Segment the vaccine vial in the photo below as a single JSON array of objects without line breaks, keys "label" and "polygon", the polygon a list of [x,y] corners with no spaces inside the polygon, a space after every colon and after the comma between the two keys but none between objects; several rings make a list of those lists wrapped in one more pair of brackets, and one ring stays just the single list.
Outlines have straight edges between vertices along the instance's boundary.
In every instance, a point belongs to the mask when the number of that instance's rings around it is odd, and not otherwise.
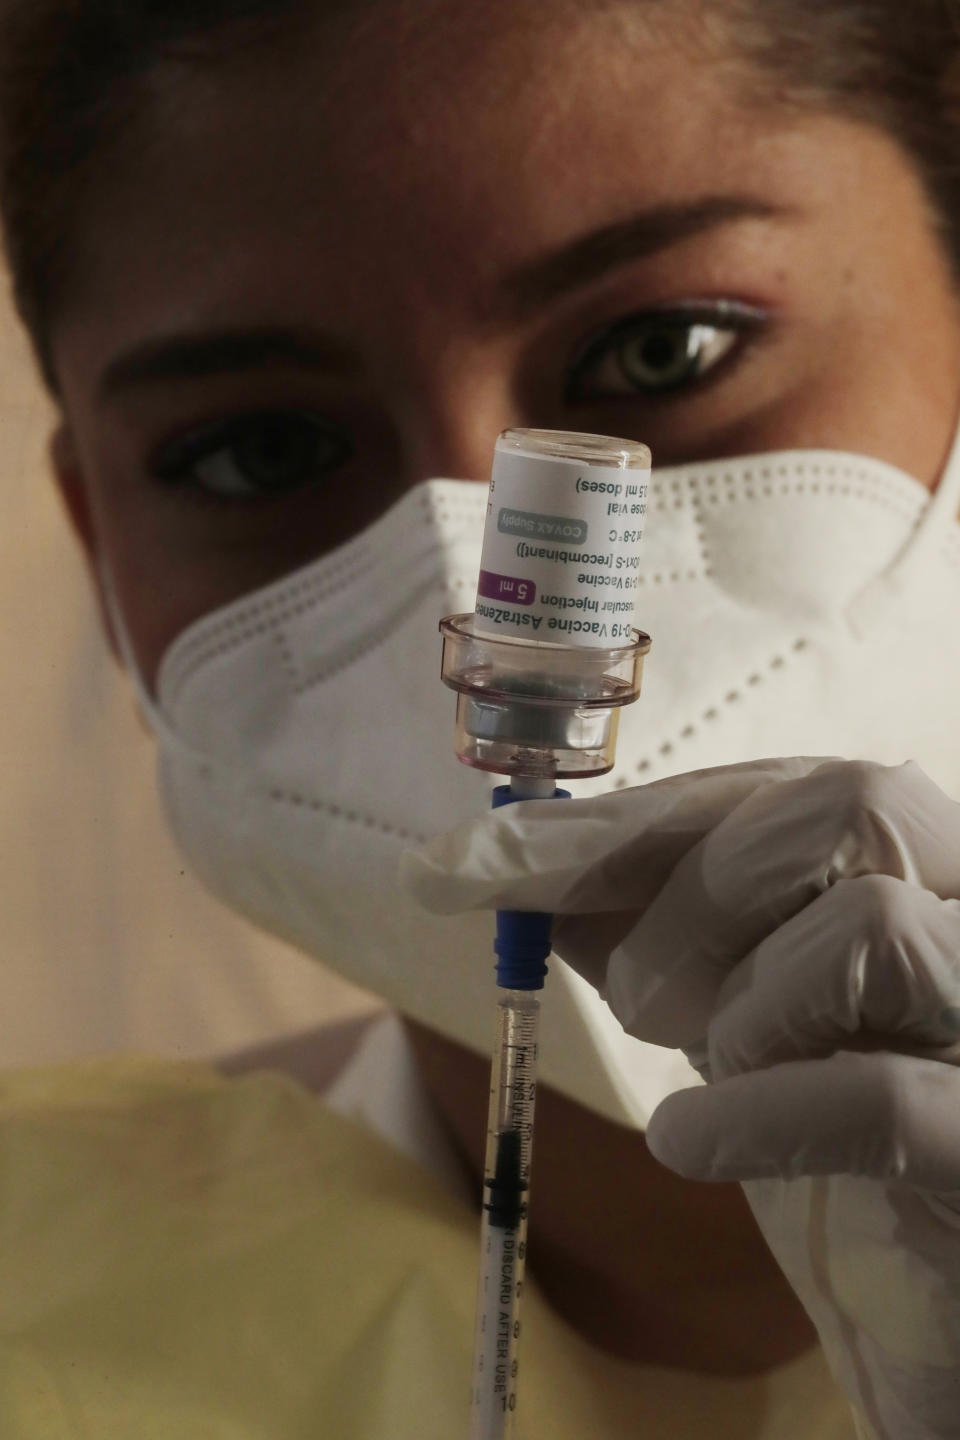
[{"label": "vaccine vial", "polygon": [[500,774],[576,778],[605,774],[614,764],[619,709],[637,699],[650,638],[636,627],[639,561],[650,474],[650,451],[635,441],[564,432],[520,429],[505,431],[496,441],[475,611],[443,620],[443,681],[458,693],[455,751],[463,763]]}]

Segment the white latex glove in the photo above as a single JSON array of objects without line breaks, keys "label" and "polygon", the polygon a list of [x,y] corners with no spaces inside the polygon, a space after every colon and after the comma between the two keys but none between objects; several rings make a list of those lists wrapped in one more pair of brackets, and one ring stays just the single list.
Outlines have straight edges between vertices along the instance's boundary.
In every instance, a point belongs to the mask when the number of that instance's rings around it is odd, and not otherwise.
[{"label": "white latex glove", "polygon": [[629,1034],[686,1051],[710,1084],[675,1093],[656,1110],[646,1135],[652,1153],[681,1175],[706,1180],[741,1180],[770,1247],[814,1320],[835,1374],[863,1422],[882,1440],[960,1438],[960,1070],[960,810],[913,764],[897,767],[791,758],[709,770],[583,801],[522,803],[498,810],[404,857],[403,882],[435,912],[494,906],[556,912],[555,951],[599,989]]}]

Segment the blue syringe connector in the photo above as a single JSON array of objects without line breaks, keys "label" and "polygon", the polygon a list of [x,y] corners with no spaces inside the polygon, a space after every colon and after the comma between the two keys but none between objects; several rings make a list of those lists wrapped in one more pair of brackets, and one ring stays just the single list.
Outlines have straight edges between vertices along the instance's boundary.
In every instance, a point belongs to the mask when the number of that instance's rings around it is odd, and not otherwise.
[{"label": "blue syringe connector", "polygon": [[[493,947],[497,956],[496,977],[499,988],[530,991],[542,989],[548,970],[546,962],[551,954],[553,918],[552,914],[526,911],[501,910],[496,913],[496,936]],[[496,809],[525,798],[509,785],[495,787],[492,793],[492,808]],[[570,799],[570,792],[556,787],[551,799]]]}]

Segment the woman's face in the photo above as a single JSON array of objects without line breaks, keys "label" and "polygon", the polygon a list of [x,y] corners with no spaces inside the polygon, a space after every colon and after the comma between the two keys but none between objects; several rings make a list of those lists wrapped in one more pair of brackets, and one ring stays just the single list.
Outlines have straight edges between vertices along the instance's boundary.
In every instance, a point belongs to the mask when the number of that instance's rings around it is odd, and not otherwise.
[{"label": "woman's face", "polygon": [[830,116],[789,111],[747,96],[736,62],[692,26],[640,27],[636,0],[617,8],[455,0],[381,1],[352,35],[330,23],[298,55],[160,75],[153,84],[153,139],[113,173],[76,239],[77,279],[53,337],[67,420],[53,453],[72,512],[100,571],[109,570],[143,672],[152,681],[165,646],[192,620],[342,544],[420,479],[440,475],[484,481],[498,431],[525,424],[636,437],[650,443],[656,464],[790,447],[833,447],[876,455],[933,484],[952,435],[960,386],[960,324],[953,287],[916,175],[903,153],[879,132]]}]

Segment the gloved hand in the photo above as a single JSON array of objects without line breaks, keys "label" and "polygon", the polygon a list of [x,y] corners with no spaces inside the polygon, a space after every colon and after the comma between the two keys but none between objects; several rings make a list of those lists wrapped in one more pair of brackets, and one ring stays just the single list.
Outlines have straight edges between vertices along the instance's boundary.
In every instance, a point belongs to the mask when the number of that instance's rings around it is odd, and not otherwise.
[{"label": "gloved hand", "polygon": [[863,1430],[885,1440],[960,1438],[960,1070],[960,810],[913,763],[899,767],[793,758],[709,770],[577,802],[526,802],[501,809],[404,857],[403,880],[430,909],[447,913],[480,906],[554,911],[556,952],[599,989],[628,1033],[684,1050],[710,1084],[670,1095],[651,1118],[646,1141],[661,1162],[688,1178],[741,1181],[769,1245],[814,1320],[835,1374],[852,1402]]}]

